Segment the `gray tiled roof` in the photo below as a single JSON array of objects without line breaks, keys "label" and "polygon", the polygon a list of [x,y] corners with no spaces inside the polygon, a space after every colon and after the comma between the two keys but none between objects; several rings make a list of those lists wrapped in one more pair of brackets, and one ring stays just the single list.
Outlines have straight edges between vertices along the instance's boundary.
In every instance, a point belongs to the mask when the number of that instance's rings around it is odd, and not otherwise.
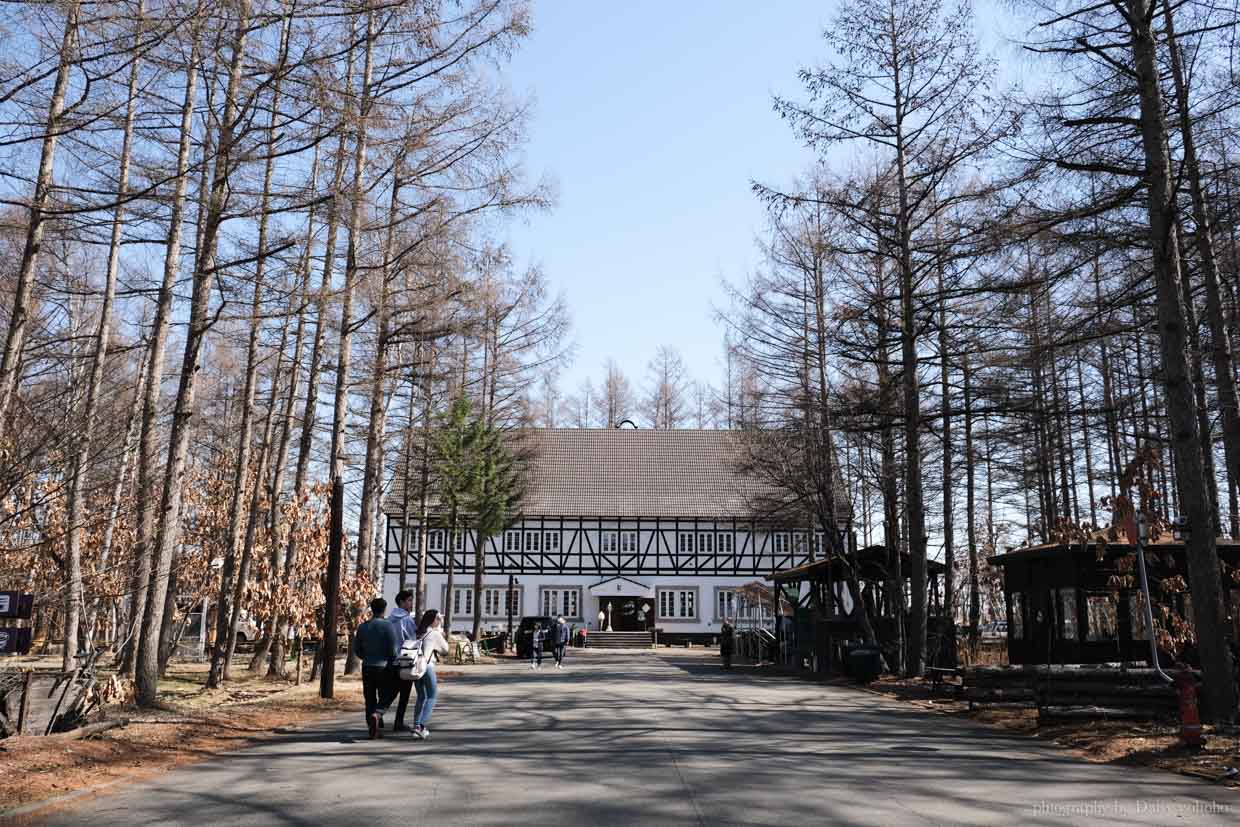
[{"label": "gray tiled roof", "polygon": [[526,431],[519,436],[522,453],[528,452],[527,488],[521,509],[524,515],[690,517],[750,517],[754,500],[776,492],[736,470],[744,449],[738,432],[717,430],[540,429]]},{"label": "gray tiled roof", "polygon": [[[760,519],[768,515],[771,502],[787,502],[788,496],[777,487],[740,470],[751,447],[745,444],[743,431],[718,430],[598,429],[530,429],[512,434],[513,445],[526,461],[526,490],[520,506],[523,516],[678,517]],[[397,498],[392,496],[388,506],[395,505]]]}]

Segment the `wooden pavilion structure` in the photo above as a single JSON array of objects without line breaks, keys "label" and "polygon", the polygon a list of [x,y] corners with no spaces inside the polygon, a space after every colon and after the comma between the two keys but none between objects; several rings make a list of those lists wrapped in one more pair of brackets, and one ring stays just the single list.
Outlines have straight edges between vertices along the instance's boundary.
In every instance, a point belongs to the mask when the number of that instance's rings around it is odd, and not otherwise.
[{"label": "wooden pavilion structure", "polygon": [[[878,641],[890,663],[898,645],[898,612],[902,612],[906,629],[909,623],[908,601],[911,558],[907,552],[900,552],[900,568],[904,605],[898,608],[892,605],[886,585],[892,576],[893,560],[885,546],[870,546],[848,553],[810,562],[769,576],[777,591],[795,606],[791,623],[780,623],[778,630],[778,645],[785,662],[809,665],[815,672],[826,673],[842,665],[846,646],[861,641],[860,606],[865,604]],[[955,665],[954,635],[942,636],[942,578],[947,568],[937,561],[927,560],[929,603],[927,622],[931,665]],[[855,566],[861,594],[855,595],[849,585],[849,571]]]}]

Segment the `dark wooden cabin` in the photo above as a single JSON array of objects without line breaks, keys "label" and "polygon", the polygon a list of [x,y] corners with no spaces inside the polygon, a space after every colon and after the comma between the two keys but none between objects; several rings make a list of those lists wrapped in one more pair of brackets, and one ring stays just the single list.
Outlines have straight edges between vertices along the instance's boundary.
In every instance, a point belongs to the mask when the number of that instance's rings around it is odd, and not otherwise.
[{"label": "dark wooden cabin", "polygon": [[[991,564],[1002,568],[1007,611],[1007,649],[1010,664],[1082,664],[1150,662],[1148,639],[1138,597],[1140,590],[1134,545],[1119,543],[1090,543],[1086,544],[1049,544],[1014,550],[989,558]],[[1191,594],[1163,588],[1164,581],[1178,576],[1188,582],[1183,542],[1156,543],[1147,547],[1147,566],[1157,625],[1159,606],[1167,607],[1180,617],[1191,620]],[[1240,583],[1229,576],[1240,566],[1240,543],[1221,539],[1217,547],[1225,568],[1224,589],[1228,597],[1233,643],[1240,640]],[[1195,652],[1190,648],[1180,655],[1184,661],[1195,662]],[[1168,652],[1159,654],[1167,665],[1172,661]]]}]

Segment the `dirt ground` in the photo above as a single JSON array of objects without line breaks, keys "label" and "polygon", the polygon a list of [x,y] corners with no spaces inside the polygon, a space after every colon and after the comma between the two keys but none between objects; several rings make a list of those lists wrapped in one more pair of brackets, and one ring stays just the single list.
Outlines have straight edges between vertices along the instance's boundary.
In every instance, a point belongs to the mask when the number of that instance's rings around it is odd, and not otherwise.
[{"label": "dirt ground", "polygon": [[[305,659],[302,686],[246,671],[244,657],[239,657],[230,682],[216,690],[204,689],[207,664],[173,662],[160,686],[160,709],[111,706],[90,720],[127,720],[126,725],[83,740],[64,735],[11,737],[0,741],[0,768],[6,779],[0,786],[0,825],[19,824],[35,816],[16,818],[4,814],[19,807],[81,790],[106,787],[119,781],[136,780],[348,712],[357,712],[362,706],[360,675],[343,676],[343,658],[338,659],[334,698],[327,700],[318,697],[318,682],[309,682],[309,658]],[[23,659],[22,667],[58,668],[59,659]],[[468,667],[454,666],[438,669],[439,680],[450,679]]]},{"label": "dirt ground", "polygon": [[1153,767],[1195,776],[1227,786],[1240,787],[1240,729],[1223,730],[1205,727],[1204,749],[1190,750],[1180,745],[1178,720],[1150,721],[1097,720],[1039,724],[1037,711],[1031,708],[987,707],[970,711],[967,702],[950,697],[941,690],[936,693],[928,680],[884,677],[871,684],[868,690],[938,713],[968,718],[990,726],[1027,734],[1053,743],[1088,761]]},{"label": "dirt ground", "polygon": [[267,737],[357,709],[361,703],[360,678],[338,674],[333,700],[319,699],[317,681],[310,684],[308,667],[301,686],[253,675],[241,668],[226,686],[215,690],[203,689],[206,664],[173,664],[161,686],[161,709],[109,707],[102,720],[127,719],[127,724],[89,739],[71,739],[67,735],[11,737],[0,742],[0,765],[7,779],[0,787],[0,823],[14,823],[2,814],[14,808],[80,790],[108,785],[116,781],[138,779],[184,764],[195,762]]}]

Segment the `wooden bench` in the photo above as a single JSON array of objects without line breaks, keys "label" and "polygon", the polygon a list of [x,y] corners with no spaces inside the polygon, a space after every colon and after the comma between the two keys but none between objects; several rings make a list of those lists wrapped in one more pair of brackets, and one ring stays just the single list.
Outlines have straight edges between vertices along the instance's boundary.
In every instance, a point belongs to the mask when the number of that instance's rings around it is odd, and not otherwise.
[{"label": "wooden bench", "polygon": [[930,678],[932,691],[937,694],[947,687],[953,695],[959,695],[964,687],[947,679],[956,677],[959,673],[957,668],[941,667],[928,667],[925,671],[926,675]]}]

